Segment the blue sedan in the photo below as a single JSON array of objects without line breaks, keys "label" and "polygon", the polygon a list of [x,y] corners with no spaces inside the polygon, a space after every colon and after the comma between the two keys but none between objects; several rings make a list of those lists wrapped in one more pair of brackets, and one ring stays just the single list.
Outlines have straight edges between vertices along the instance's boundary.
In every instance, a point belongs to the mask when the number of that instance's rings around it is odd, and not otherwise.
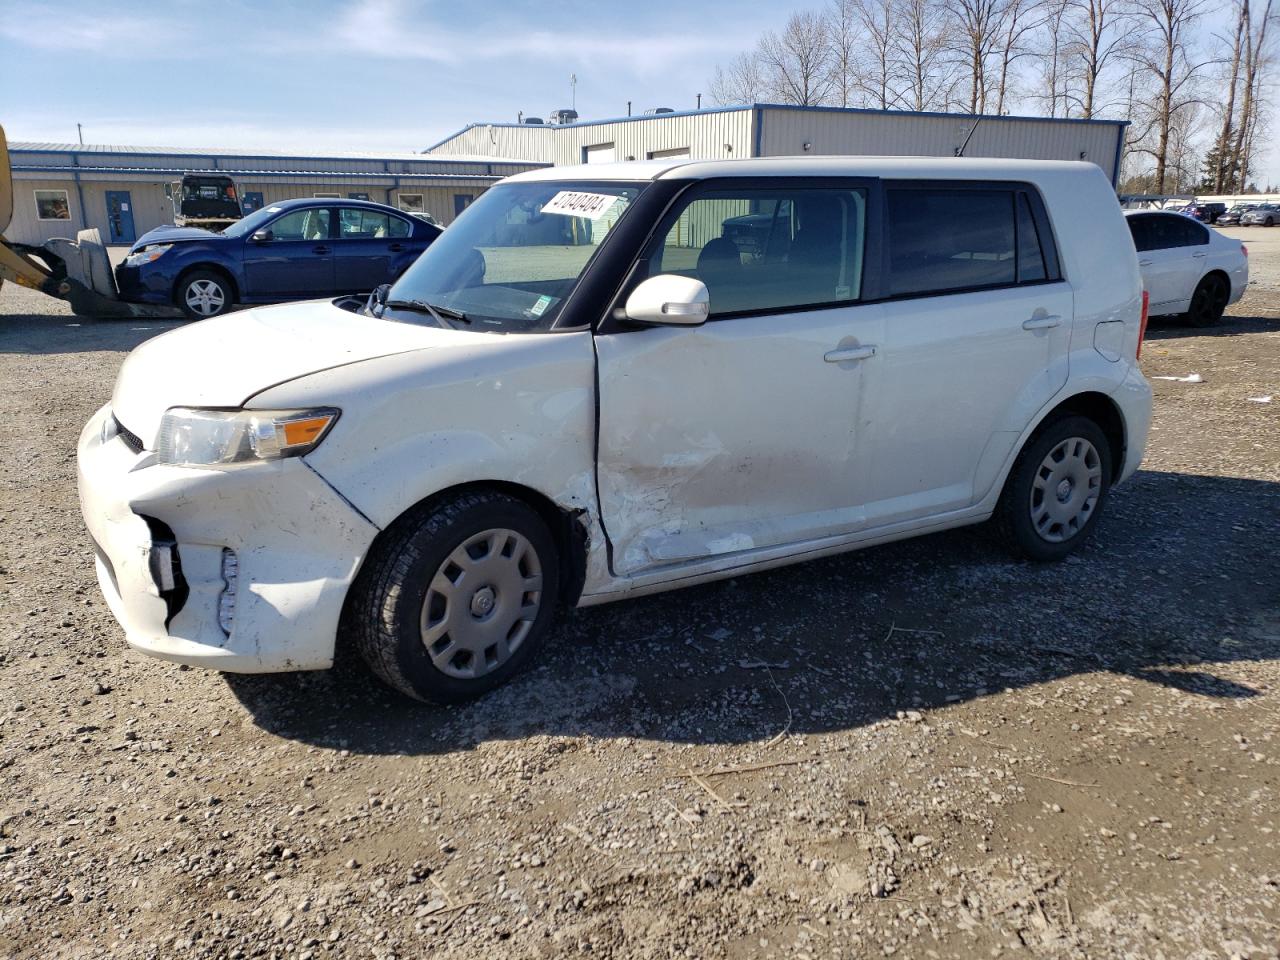
[{"label": "blue sedan", "polygon": [[195,320],[218,316],[235,303],[258,304],[368,292],[395,279],[441,234],[441,228],[386,205],[357,200],[303,199],[271,204],[244,217],[221,232],[169,226],[150,231],[134,244],[124,262],[115,271],[121,299],[135,303],[174,304]]}]

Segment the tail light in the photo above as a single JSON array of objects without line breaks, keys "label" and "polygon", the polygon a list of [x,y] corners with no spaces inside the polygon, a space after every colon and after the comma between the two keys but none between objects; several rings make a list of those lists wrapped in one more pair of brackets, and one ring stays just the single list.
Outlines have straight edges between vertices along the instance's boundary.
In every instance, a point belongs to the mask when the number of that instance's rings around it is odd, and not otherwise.
[{"label": "tail light", "polygon": [[1148,324],[1149,312],[1149,292],[1143,289],[1139,334],[1135,356],[1135,360],[1139,359]]},{"label": "tail light", "polygon": [[1241,252],[1247,259],[1248,255],[1248,250],[1247,245],[1241,244]]}]

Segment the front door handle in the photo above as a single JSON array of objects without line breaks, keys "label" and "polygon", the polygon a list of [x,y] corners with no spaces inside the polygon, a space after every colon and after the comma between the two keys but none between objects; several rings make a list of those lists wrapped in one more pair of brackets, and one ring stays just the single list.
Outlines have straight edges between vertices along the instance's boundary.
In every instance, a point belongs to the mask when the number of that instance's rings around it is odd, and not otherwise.
[{"label": "front door handle", "polygon": [[1204,252],[1198,252],[1192,254],[1193,258],[1204,258],[1208,255]]},{"label": "front door handle", "polygon": [[1148,266],[1152,265],[1154,261],[1150,259],[1143,259],[1139,261],[1139,266]]},{"label": "front door handle", "polygon": [[1059,315],[1038,315],[1025,320],[1022,324],[1023,329],[1028,330],[1033,330],[1054,328],[1061,324],[1063,318]]},{"label": "front door handle", "polygon": [[315,254],[320,255],[328,254],[330,252],[330,248],[325,245],[319,245],[314,247],[312,252]]},{"label": "front door handle", "polygon": [[863,345],[854,347],[833,350],[826,353],[823,357],[827,363],[834,363],[866,359],[874,356],[877,348],[873,345]]}]

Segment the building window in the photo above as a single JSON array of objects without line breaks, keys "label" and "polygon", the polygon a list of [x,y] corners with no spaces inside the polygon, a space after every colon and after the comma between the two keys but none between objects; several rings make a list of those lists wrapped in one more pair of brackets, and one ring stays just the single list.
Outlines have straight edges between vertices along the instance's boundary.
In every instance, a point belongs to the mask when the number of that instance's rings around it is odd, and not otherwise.
[{"label": "building window", "polygon": [[410,194],[400,193],[398,196],[398,205],[400,210],[410,213],[423,213],[425,210],[423,194]]},{"label": "building window", "polygon": [[674,148],[650,151],[646,154],[648,159],[691,159],[691,149],[687,147]]},{"label": "building window", "polygon": [[336,199],[340,199],[341,197],[340,193],[330,192],[318,192],[313,194],[313,198]]},{"label": "building window", "polygon": [[44,221],[70,221],[68,194],[66,190],[35,190],[34,195],[37,214],[38,219]]}]

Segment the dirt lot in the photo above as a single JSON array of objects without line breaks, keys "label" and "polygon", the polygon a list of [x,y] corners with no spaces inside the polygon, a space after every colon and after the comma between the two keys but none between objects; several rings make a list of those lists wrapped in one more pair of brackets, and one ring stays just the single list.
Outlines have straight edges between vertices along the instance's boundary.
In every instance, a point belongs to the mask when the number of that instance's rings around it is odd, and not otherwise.
[{"label": "dirt lot", "polygon": [[[1264,281],[1211,333],[1156,323],[1142,359],[1148,376],[1202,375],[1203,384],[1156,380],[1156,422],[1144,470],[1116,493],[1096,539],[1071,562],[1045,568],[1014,563],[975,531],[961,531],[577,614],[535,672],[466,709],[429,710],[385,692],[354,663],[324,674],[239,678],[182,669],[130,653],[98,595],[76,502],[73,447],[80,425],[107,397],[125,350],[172,324],[79,322],[42,298],[8,287],[0,295],[0,610],[0,955],[7,957],[722,957],[1280,957],[1280,293]],[[1257,265],[1280,241],[1245,230]]]}]

